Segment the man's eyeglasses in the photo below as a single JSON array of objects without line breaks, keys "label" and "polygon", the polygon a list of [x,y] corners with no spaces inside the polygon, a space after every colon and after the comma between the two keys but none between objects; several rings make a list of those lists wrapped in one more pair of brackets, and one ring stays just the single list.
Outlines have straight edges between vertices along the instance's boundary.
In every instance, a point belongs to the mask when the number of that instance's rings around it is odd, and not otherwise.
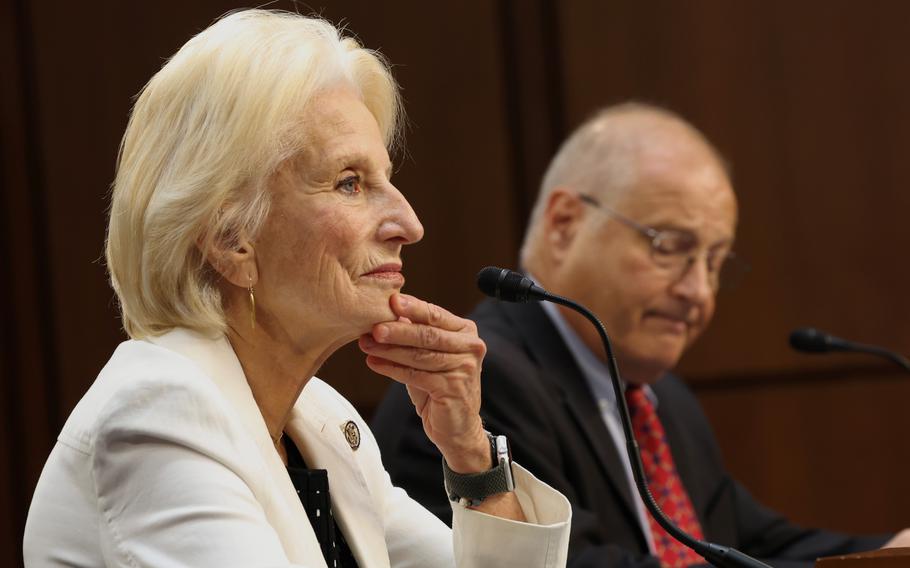
[{"label": "man's eyeglasses", "polygon": [[649,241],[651,258],[655,265],[665,270],[675,280],[683,277],[701,256],[705,257],[709,284],[714,291],[724,288],[731,288],[749,269],[749,265],[737,257],[733,251],[718,249],[700,251],[698,239],[692,232],[672,229],[657,229],[643,225],[602,204],[596,198],[579,192],[579,198],[585,203],[594,207],[639,233]]}]

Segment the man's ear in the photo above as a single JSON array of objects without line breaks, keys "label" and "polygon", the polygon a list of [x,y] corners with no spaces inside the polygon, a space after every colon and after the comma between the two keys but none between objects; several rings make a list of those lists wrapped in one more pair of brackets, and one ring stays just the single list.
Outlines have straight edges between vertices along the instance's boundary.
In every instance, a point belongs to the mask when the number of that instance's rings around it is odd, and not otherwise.
[{"label": "man's ear", "polygon": [[245,289],[251,286],[255,286],[258,281],[258,271],[254,246],[244,230],[237,239],[215,239],[207,246],[203,253],[211,265],[221,276],[225,280],[234,285]]},{"label": "man's ear", "polygon": [[551,258],[558,262],[567,254],[579,232],[585,213],[585,206],[575,190],[563,187],[558,187],[553,189],[548,198],[543,220],[545,246]]}]

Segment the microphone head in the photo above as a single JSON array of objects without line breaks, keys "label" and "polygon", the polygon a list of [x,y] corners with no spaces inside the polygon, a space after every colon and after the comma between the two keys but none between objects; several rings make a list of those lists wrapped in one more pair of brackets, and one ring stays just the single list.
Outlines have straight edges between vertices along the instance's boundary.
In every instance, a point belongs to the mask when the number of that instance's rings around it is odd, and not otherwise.
[{"label": "microphone head", "polygon": [[498,298],[500,282],[506,275],[509,271],[502,268],[491,266],[487,266],[479,271],[476,278],[478,288],[484,294],[491,297]]},{"label": "microphone head", "polygon": [[532,280],[517,272],[497,267],[489,266],[482,269],[477,276],[477,285],[481,292],[488,296],[508,302],[519,302],[538,301],[546,299],[546,292],[541,288],[535,285]]},{"label": "microphone head", "polygon": [[829,335],[814,328],[808,327],[795,330],[790,334],[789,339],[790,346],[794,349],[802,352],[813,353],[822,353],[839,350],[834,338]]}]

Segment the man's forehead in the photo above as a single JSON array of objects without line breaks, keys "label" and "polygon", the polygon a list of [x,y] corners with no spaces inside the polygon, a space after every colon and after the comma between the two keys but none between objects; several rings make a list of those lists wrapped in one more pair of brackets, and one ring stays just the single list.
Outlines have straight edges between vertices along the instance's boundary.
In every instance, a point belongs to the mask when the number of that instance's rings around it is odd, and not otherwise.
[{"label": "man's forehead", "polygon": [[652,144],[640,144],[632,158],[634,162],[632,181],[633,187],[623,195],[629,199],[654,199],[671,198],[682,201],[712,199],[735,200],[727,171],[719,157],[703,143],[690,135],[677,133],[673,134],[656,135]]},{"label": "man's forehead", "polygon": [[718,166],[706,167],[699,169],[674,169],[652,170],[647,174],[643,169],[631,187],[620,196],[615,206],[619,211],[646,225],[681,228],[698,232],[703,228],[717,234],[718,238],[732,238],[738,217],[736,197],[723,170]]}]

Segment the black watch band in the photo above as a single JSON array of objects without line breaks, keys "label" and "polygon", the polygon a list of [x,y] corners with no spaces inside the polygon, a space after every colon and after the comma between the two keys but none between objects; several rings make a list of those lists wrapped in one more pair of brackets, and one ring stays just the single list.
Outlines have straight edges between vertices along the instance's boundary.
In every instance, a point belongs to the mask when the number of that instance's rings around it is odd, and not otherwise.
[{"label": "black watch band", "polygon": [[450,469],[444,459],[442,461],[446,490],[451,501],[458,501],[470,506],[477,506],[486,498],[491,495],[514,491],[514,485],[511,466],[511,457],[507,440],[505,436],[494,436],[487,431],[490,440],[494,467],[484,472],[465,474],[456,473]]}]

